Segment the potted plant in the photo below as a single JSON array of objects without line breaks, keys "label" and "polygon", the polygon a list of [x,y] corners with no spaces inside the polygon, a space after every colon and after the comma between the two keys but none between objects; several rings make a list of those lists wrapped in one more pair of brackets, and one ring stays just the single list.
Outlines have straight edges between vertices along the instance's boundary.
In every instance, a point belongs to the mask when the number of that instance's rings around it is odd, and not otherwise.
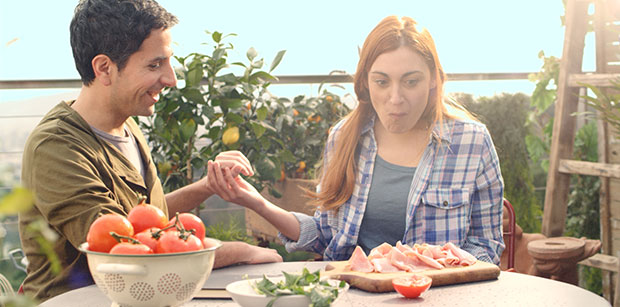
[{"label": "potted plant", "polygon": [[[270,80],[276,79],[270,73],[276,68],[286,51],[280,51],[274,58],[268,71],[261,70],[265,60],[257,58],[257,52],[252,47],[246,52],[248,63],[237,62],[229,63],[228,52],[233,49],[233,44],[223,42],[227,36],[219,32],[208,33],[213,41],[213,48],[210,54],[192,53],[184,57],[175,57],[181,66],[176,69],[179,85],[165,90],[155,108],[155,115],[141,123],[152,149],[152,154],[165,190],[170,191],[186,185],[203,175],[207,159],[213,159],[222,151],[234,149],[244,152],[254,166],[256,175],[247,179],[260,191],[266,186],[271,190],[271,183],[276,181],[280,175],[282,144],[278,137],[276,129],[271,125],[267,117],[272,104],[279,104],[278,100],[272,97],[267,90]],[[236,75],[230,70],[234,66],[239,67],[243,70],[242,74]]]}]

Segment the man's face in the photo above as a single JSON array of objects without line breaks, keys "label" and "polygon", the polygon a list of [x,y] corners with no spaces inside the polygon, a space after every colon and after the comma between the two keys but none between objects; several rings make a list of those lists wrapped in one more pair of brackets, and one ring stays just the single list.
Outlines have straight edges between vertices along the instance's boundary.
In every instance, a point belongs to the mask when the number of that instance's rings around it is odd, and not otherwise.
[{"label": "man's face", "polygon": [[124,68],[120,71],[114,66],[111,85],[111,103],[112,111],[122,117],[139,116],[151,116],[154,112],[154,104],[158,101],[160,92],[166,87],[176,86],[176,77],[170,62],[173,53],[171,46],[172,41],[170,31],[162,29],[153,29],[150,34],[143,42],[139,50],[130,56]]}]

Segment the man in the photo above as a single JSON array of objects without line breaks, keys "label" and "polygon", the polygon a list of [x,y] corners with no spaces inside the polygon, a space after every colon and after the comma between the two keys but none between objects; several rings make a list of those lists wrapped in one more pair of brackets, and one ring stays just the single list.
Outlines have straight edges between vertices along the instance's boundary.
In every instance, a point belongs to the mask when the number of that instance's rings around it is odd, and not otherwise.
[{"label": "man", "polygon": [[[85,256],[76,249],[85,240],[89,226],[100,215],[110,213],[125,215],[137,204],[139,195],[147,195],[147,202],[160,208],[171,217],[174,213],[191,210],[213,194],[207,178],[165,195],[145,139],[131,116],[152,116],[160,91],[177,83],[170,61],[172,54],[170,29],[178,20],[153,0],[82,0],[76,8],[70,27],[73,55],[83,83],[79,96],[75,101],[60,103],[45,116],[29,137],[24,150],[22,177],[24,185],[36,194],[36,202],[34,208],[20,215],[20,234],[22,245],[29,263],[23,290],[41,301],[72,289],[93,283],[87,265]],[[216,253],[215,268],[240,262],[253,263],[283,261],[277,252],[239,242],[226,242]],[[31,222],[42,217],[59,236],[52,247],[62,263],[60,272],[56,274],[33,234],[25,228]],[[250,163],[239,152],[224,152],[215,159],[224,166],[246,175],[252,175]]]}]

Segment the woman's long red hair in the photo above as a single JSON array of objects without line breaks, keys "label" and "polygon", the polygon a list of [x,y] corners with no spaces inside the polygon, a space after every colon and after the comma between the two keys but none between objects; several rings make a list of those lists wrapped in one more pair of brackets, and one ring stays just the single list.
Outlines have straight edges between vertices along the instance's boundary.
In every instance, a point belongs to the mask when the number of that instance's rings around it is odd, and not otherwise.
[{"label": "woman's long red hair", "polygon": [[[355,185],[356,167],[356,152],[362,127],[374,114],[368,87],[368,72],[378,56],[386,52],[394,51],[400,47],[408,47],[422,56],[428,66],[436,86],[430,91],[427,106],[420,120],[426,120],[429,126],[442,121],[445,117],[452,118],[443,101],[443,86],[445,79],[445,74],[439,62],[434,42],[429,32],[425,30],[420,32],[415,28],[416,22],[411,18],[390,16],[383,19],[370,33],[364,42],[354,79],[354,88],[358,101],[357,107],[345,117],[345,121],[337,134],[333,150],[330,154],[329,160],[319,172],[321,188],[319,193],[310,193],[314,201],[314,205],[323,210],[337,209],[351,197]],[[449,103],[462,110],[456,103]]]}]

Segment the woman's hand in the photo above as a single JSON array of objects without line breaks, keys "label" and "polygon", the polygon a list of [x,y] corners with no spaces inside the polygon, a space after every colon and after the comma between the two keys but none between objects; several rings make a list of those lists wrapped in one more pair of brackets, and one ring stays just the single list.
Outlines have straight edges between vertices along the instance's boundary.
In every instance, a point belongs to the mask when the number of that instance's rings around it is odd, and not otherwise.
[{"label": "woman's hand", "polygon": [[234,150],[232,151],[226,151],[221,153],[216,156],[215,161],[218,162],[221,168],[228,168],[232,170],[233,177],[237,177],[240,173],[246,176],[254,176],[253,170],[251,164],[247,158],[239,151]]},{"label": "woman's hand", "polygon": [[238,175],[239,173],[224,166],[218,161],[208,161],[208,184],[213,192],[219,195],[223,199],[252,209],[256,209],[261,204],[264,199],[256,189],[246,181]]}]

